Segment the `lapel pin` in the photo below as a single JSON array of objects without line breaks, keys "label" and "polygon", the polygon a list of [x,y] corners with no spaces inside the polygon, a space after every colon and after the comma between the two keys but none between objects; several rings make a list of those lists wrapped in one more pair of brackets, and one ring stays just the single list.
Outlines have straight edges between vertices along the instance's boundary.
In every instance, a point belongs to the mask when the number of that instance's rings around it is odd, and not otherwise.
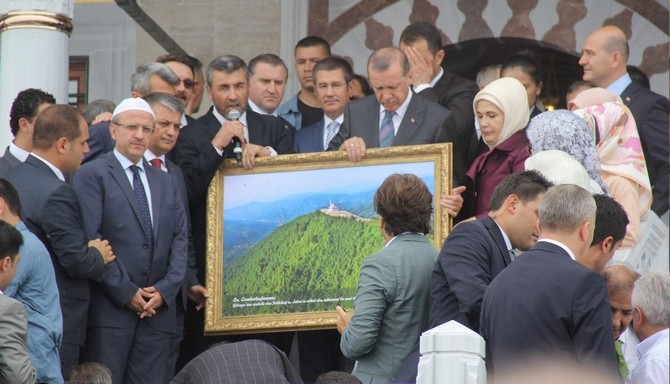
[{"label": "lapel pin", "polygon": [[630,101],[630,97],[627,96],[626,99],[627,103],[628,102]]},{"label": "lapel pin", "polygon": [[415,121],[415,120],[412,116],[411,120],[411,124],[412,122],[414,125]]}]

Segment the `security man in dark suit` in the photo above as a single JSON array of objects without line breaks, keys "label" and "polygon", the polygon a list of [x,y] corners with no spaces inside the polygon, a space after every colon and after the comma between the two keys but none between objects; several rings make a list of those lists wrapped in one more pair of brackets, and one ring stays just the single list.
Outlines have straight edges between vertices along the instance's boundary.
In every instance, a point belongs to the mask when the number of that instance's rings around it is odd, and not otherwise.
[{"label": "security man in dark suit", "polygon": [[84,117],[77,109],[66,105],[53,105],[42,111],[35,121],[33,137],[33,151],[23,163],[9,170],[5,177],[14,186],[21,196],[22,218],[29,230],[43,242],[51,257],[59,290],[63,324],[63,339],[60,349],[61,368],[64,379],[67,380],[71,368],[79,364],[80,355],[86,336],[90,297],[89,280],[101,281],[105,267],[115,259],[107,240],[92,239],[85,234],[83,226],[83,215],[79,200],[72,187],[65,182],[64,173],[77,171],[87,150],[88,126]]}]

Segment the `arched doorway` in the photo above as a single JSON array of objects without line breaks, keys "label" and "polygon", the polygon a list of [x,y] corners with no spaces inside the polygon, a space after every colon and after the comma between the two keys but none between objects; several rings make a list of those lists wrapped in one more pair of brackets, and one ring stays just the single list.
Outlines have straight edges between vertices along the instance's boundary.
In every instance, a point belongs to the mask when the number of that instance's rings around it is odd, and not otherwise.
[{"label": "arched doorway", "polygon": [[482,38],[445,46],[444,48],[446,55],[442,65],[446,70],[474,81],[479,70],[489,65],[502,64],[512,55],[522,50],[531,50],[537,55],[542,69],[543,77],[543,87],[541,98],[545,106],[552,106],[557,109],[566,107],[565,93],[571,83],[582,78],[582,67],[578,64],[579,58],[574,52],[569,52],[557,46],[529,39],[497,37],[499,38]]}]

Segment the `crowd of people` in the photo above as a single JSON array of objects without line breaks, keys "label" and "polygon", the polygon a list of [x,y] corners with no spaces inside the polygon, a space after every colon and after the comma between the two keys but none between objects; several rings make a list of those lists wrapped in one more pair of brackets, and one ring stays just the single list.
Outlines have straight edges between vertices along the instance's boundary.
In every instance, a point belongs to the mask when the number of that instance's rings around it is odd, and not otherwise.
[{"label": "crowd of people", "polygon": [[[544,111],[540,100],[543,76],[537,59],[529,51],[515,54],[502,64],[481,69],[476,83],[445,71],[440,31],[428,22],[415,22],[402,31],[398,47],[379,48],[369,56],[366,77],[354,73],[350,62],[333,54],[326,39],[309,35],[295,44],[295,68],[301,90],[283,103],[288,74],[286,63],[275,54],[260,54],[247,63],[233,54],[218,56],[205,67],[191,56],[167,54],[137,68],[130,81],[130,96],[117,104],[102,99],[90,103],[84,112],[55,102],[53,96],[37,88],[20,91],[11,107],[10,125],[14,139],[0,159],[0,383],[217,383],[221,382],[296,383],[407,383],[416,381],[421,332],[454,319],[486,340],[488,376],[502,381],[530,359],[558,359],[583,364],[615,382],[665,384],[669,379],[670,278],[667,272],[641,275],[627,265],[607,265],[619,248],[633,250],[641,241],[641,224],[648,215],[668,216],[670,180],[668,99],[632,81],[627,69],[628,45],[624,33],[612,25],[594,30],[585,40],[580,61],[585,77],[569,89],[568,110]],[[452,192],[436,198],[416,175],[392,175],[383,182],[372,200],[385,246],[362,263],[353,311],[337,306],[336,330],[297,332],[299,370],[288,360],[295,334],[287,332],[205,338],[202,310],[210,295],[205,280],[208,187],[225,159],[236,159],[239,167],[252,170],[257,158],[309,152],[342,151],[352,163],[365,160],[367,149],[452,142]],[[457,224],[437,251],[428,239],[433,209],[445,210]],[[205,92],[214,106],[195,119]]]}]

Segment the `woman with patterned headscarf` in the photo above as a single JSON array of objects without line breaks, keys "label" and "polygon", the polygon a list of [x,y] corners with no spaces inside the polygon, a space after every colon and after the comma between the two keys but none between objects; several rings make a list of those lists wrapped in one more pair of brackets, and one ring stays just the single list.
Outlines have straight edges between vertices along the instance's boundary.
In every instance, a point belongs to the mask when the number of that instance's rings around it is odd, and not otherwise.
[{"label": "woman with patterned headscarf", "polygon": [[584,166],[593,182],[600,186],[603,191],[608,191],[600,176],[600,162],[596,146],[595,135],[583,119],[573,113],[566,110],[557,110],[545,112],[535,117],[530,123],[526,133],[531,145],[531,149],[533,154],[548,150],[558,150],[566,152]]},{"label": "woman with patterned headscarf", "polygon": [[593,131],[598,133],[599,140],[597,144],[597,149],[601,166],[601,176],[608,188],[610,195],[622,205],[626,211],[630,222],[627,228],[627,232],[622,244],[621,248],[630,248],[637,244],[640,238],[640,219],[649,210],[652,200],[651,187],[641,143],[635,121],[629,109],[622,102],[607,102],[574,111],[576,115],[582,117]]},{"label": "woman with patterned headscarf", "polygon": [[461,197],[454,195],[445,196],[441,201],[441,205],[453,216],[458,212],[458,216],[456,220],[468,218],[472,216],[481,217],[488,212],[490,199],[493,191],[500,181],[510,174],[525,171],[524,162],[530,156],[529,147],[529,142],[523,130],[528,123],[529,117],[528,100],[524,86],[517,80],[513,78],[501,78],[490,83],[475,96],[473,106],[483,139],[489,150],[477,157],[466,174],[461,187],[455,189],[453,193],[457,194],[465,190],[463,205],[459,212],[454,207],[454,201]]}]

